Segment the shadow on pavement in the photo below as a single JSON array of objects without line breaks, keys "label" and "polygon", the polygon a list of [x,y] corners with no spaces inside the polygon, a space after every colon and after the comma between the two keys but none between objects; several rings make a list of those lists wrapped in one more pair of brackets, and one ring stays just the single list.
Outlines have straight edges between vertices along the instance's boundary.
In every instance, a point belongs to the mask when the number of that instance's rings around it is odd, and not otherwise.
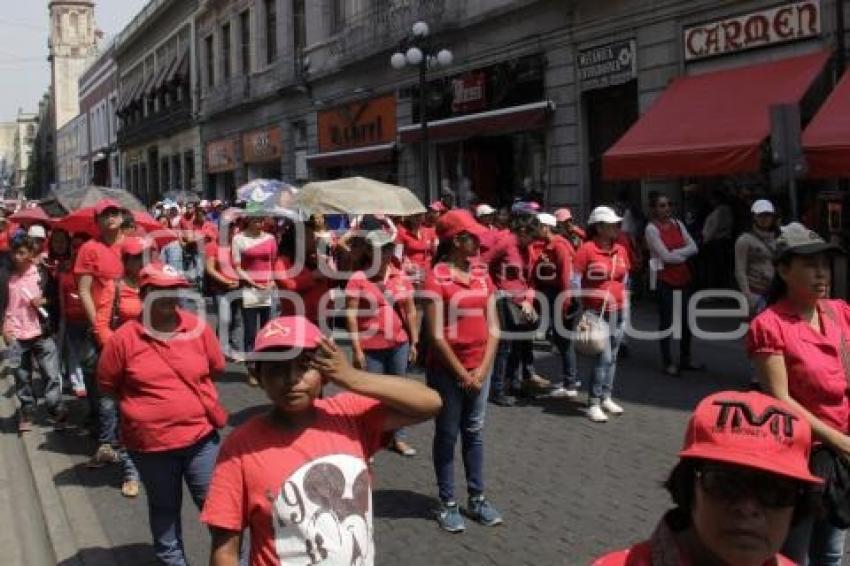
[{"label": "shadow on pavement", "polygon": [[440,503],[436,498],[407,490],[380,489],[373,492],[374,517],[384,519],[433,519],[435,511]]},{"label": "shadow on pavement", "polygon": [[79,566],[79,564],[119,564],[123,566],[147,566],[157,564],[152,545],[148,544],[130,544],[108,548],[99,547],[82,549],[74,556],[58,563],[58,566]]}]

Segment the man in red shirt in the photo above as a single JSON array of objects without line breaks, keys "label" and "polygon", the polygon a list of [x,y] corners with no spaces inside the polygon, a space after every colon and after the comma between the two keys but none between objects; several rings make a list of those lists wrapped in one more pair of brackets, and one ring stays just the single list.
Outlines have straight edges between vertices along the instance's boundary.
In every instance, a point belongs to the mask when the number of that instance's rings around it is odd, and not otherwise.
[{"label": "man in red shirt", "polygon": [[[121,256],[121,225],[123,221],[121,204],[111,199],[103,199],[95,205],[94,213],[101,237],[85,242],[78,251],[74,267],[74,274],[78,279],[78,291],[94,341],[95,348],[99,352],[104,347],[106,337],[97,333],[97,311],[113,308],[112,301],[116,281],[123,276],[124,268]],[[119,462],[117,424],[117,408],[112,398],[99,395],[94,369],[97,363],[97,353],[88,351],[83,362],[91,408],[97,408],[97,435],[99,447],[91,461],[90,466],[100,466]]]},{"label": "man in red shirt", "polygon": [[[255,417],[233,432],[224,442],[200,519],[214,531],[210,563],[214,566],[236,566],[239,562],[240,540],[245,529],[250,530],[250,563],[255,566],[287,564],[373,564],[375,556],[371,498],[371,477],[367,462],[383,446],[391,431],[432,418],[441,409],[440,395],[423,384],[402,377],[380,376],[353,369],[342,351],[303,316],[273,319],[259,333],[253,350],[266,356],[251,368],[273,405],[269,413]],[[326,381],[348,391],[330,398],[319,398]]]}]

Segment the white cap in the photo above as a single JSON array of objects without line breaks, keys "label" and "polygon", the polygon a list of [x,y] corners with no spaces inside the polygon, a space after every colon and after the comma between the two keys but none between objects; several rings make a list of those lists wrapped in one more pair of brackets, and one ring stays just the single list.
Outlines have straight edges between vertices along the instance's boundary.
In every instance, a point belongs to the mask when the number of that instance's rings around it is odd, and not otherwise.
[{"label": "white cap", "polygon": [[33,238],[39,238],[46,239],[47,235],[44,227],[37,224],[33,224],[29,229],[26,236]]},{"label": "white cap", "polygon": [[548,226],[553,228],[557,226],[557,220],[555,216],[551,214],[547,213],[541,213],[536,216],[541,225]]},{"label": "white cap", "polygon": [[764,199],[761,199],[754,202],[751,208],[751,212],[755,215],[766,214],[775,214],[775,209],[772,203],[768,200]]},{"label": "white cap", "polygon": [[480,217],[493,214],[497,211],[494,208],[487,204],[482,204],[477,206],[475,211],[476,217]]},{"label": "white cap", "polygon": [[612,224],[616,224],[622,222],[623,219],[611,208],[606,206],[600,206],[593,209],[588,219],[588,225],[599,223]]},{"label": "white cap", "polygon": [[200,202],[200,206],[203,208],[207,208],[211,205],[210,204],[208,200],[201,200]]}]

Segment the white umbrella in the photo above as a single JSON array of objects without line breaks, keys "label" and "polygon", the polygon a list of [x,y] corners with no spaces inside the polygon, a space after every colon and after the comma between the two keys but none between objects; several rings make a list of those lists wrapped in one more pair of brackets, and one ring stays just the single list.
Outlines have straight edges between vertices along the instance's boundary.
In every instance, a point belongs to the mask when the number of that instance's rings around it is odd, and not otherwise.
[{"label": "white umbrella", "polygon": [[426,208],[409,189],[362,177],[353,177],[329,181],[314,182],[305,185],[295,198],[295,205],[308,213],[361,215],[359,214],[384,214],[396,216],[407,216],[426,212]]}]

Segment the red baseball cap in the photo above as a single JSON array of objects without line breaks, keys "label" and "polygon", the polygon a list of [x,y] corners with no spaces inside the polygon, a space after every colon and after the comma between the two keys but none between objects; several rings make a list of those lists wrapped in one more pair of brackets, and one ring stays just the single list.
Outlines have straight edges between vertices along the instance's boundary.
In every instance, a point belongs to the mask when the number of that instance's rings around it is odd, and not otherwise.
[{"label": "red baseball cap", "polygon": [[109,209],[123,209],[122,205],[117,201],[113,199],[108,198],[102,199],[95,204],[94,208],[95,216],[100,216],[104,212]]},{"label": "red baseball cap", "polygon": [[725,391],[708,396],[699,403],[689,421],[682,450],[678,457],[722,462],[755,469],[815,484],[823,484],[822,480],[809,472],[809,459],[812,443],[811,430],[807,421],[801,417],[787,404],[772,397],[756,392]]},{"label": "red baseball cap", "polygon": [[136,236],[124,237],[121,246],[122,255],[140,255],[152,248],[152,244],[144,238]]},{"label": "red baseball cap", "polygon": [[440,217],[436,223],[436,233],[440,239],[451,238],[463,232],[466,232],[480,239],[485,234],[489,232],[487,228],[482,225],[475,220],[470,212],[465,209],[452,209]]},{"label": "red baseball cap", "polygon": [[139,274],[139,287],[151,286],[157,288],[189,288],[190,286],[188,282],[182,274],[173,267],[159,263],[144,266]]},{"label": "red baseball cap", "polygon": [[286,316],[273,319],[262,328],[255,339],[254,352],[280,348],[292,348],[313,349],[317,348],[323,335],[319,328],[305,317],[301,316]]}]

